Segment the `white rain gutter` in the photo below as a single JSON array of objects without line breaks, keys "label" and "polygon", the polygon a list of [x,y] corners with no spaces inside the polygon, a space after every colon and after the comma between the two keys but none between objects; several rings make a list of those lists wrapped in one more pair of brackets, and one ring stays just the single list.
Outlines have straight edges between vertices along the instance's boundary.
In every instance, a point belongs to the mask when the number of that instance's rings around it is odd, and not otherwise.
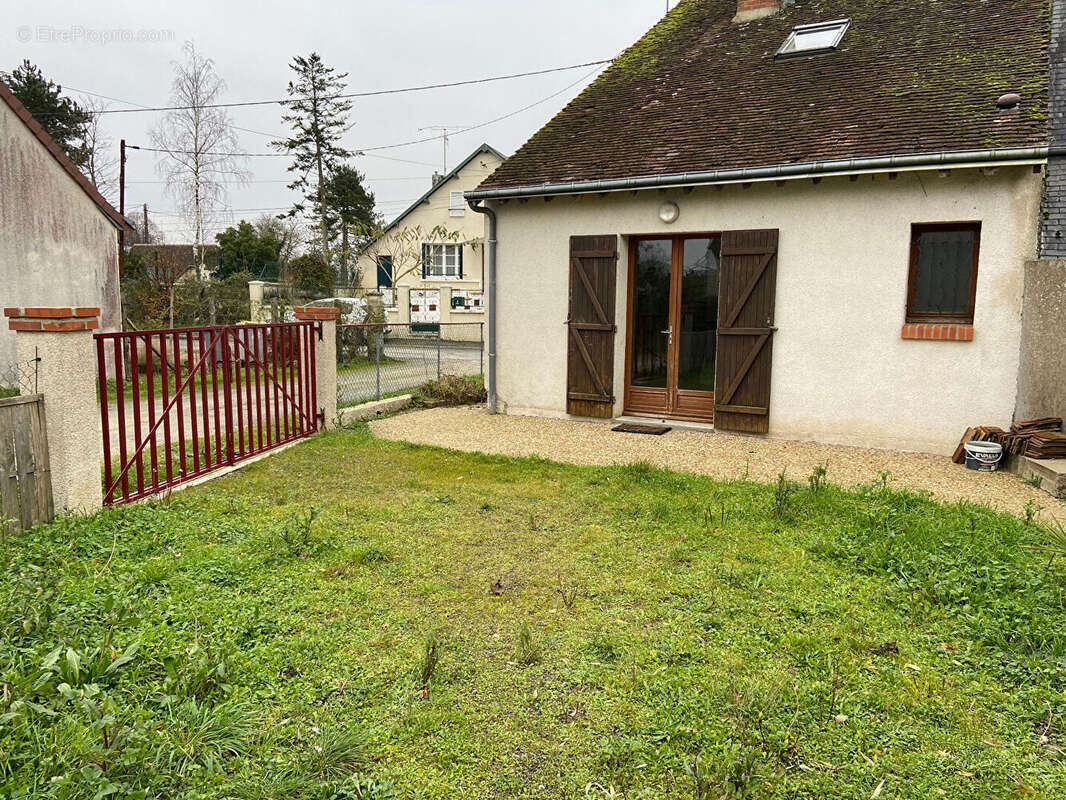
[{"label": "white rain gutter", "polygon": [[1061,148],[1044,147],[949,152],[850,159],[665,175],[660,175],[582,182],[572,182],[509,188],[478,190],[466,193],[465,198],[470,202],[491,199],[505,199],[629,191],[658,188],[664,189],[708,185],[806,179],[821,177],[845,176],[883,172],[897,172],[942,169],[985,168],[1045,164],[1049,155],[1066,155]]}]

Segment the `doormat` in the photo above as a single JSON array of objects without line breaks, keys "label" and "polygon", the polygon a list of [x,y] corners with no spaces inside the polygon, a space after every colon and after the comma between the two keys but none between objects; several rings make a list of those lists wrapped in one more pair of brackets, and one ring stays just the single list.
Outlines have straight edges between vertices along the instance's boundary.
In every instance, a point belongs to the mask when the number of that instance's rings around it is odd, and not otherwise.
[{"label": "doormat", "polygon": [[629,423],[625,423],[612,428],[612,432],[617,432],[660,436],[670,432],[673,428],[664,426],[648,425]]}]

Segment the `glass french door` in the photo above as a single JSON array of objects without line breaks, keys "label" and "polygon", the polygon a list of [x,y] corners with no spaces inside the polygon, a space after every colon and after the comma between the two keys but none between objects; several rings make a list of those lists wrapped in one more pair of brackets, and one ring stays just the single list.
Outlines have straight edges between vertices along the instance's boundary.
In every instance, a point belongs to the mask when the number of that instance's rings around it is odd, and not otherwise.
[{"label": "glass french door", "polygon": [[650,414],[705,421],[713,420],[721,240],[720,235],[702,235],[632,239],[630,250],[629,318],[627,350],[626,412]]}]

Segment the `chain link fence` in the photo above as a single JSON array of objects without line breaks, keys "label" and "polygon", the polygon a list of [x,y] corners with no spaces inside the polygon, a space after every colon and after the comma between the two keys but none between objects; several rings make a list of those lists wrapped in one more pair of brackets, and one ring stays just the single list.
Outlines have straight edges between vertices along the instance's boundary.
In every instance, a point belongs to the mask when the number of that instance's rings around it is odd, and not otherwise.
[{"label": "chain link fence", "polygon": [[22,395],[32,395],[37,393],[37,371],[39,359],[34,359],[27,362],[17,362],[4,365],[0,365],[0,398]]},{"label": "chain link fence", "polygon": [[339,325],[337,332],[337,376],[338,406],[342,408],[403,393],[446,375],[473,376],[484,375],[484,323],[476,323],[353,325]]}]

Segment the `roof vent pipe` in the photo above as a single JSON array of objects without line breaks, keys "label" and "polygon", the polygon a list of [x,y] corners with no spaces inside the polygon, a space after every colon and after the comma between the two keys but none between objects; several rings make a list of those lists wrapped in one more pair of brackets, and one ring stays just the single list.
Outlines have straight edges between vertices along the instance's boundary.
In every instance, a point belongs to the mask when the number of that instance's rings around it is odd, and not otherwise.
[{"label": "roof vent pipe", "polygon": [[733,23],[742,23],[774,15],[790,0],[737,0],[737,13],[733,19]]}]

